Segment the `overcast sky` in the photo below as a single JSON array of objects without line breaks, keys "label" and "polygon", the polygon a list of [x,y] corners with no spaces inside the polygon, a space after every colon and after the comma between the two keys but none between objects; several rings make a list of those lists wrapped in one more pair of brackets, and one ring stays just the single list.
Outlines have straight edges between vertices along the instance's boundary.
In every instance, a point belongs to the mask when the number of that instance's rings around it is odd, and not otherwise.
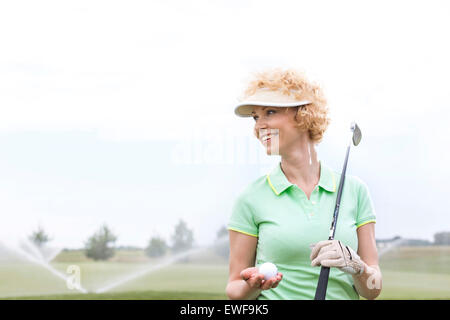
[{"label": "overcast sky", "polygon": [[0,210],[2,219],[0,239],[27,235],[40,223],[52,236],[54,246],[79,247],[105,221],[119,235],[118,244],[145,246],[152,235],[160,235],[169,240],[176,222],[182,217],[193,230],[197,244],[206,244],[213,240],[217,229],[226,224],[234,198],[245,186],[275,165],[278,157],[268,158],[252,134],[252,120],[234,117],[233,106],[251,72],[270,67],[296,67],[323,85],[329,101],[331,124],[322,143],[318,147],[319,157],[337,171],[341,170],[346,148],[349,123],[356,119],[363,132],[362,144],[350,154],[348,173],[358,176],[368,184],[377,212],[376,237],[385,238],[397,235],[432,240],[433,233],[450,229],[449,168],[450,49],[448,39],[450,4],[445,1],[144,1],[13,1],[0,4]]}]

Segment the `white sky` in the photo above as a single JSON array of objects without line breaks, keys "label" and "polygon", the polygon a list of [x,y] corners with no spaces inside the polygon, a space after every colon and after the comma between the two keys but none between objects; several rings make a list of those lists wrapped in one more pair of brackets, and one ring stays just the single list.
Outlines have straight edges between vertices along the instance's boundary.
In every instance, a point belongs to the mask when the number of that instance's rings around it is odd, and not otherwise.
[{"label": "white sky", "polygon": [[[448,185],[450,176],[449,127],[450,92],[448,88],[450,70],[448,37],[450,6],[448,1],[91,1],[17,1],[0,4],[0,144],[1,148],[0,209],[6,220],[1,229],[3,237],[27,233],[40,222],[54,235],[56,244],[78,247],[104,220],[119,233],[119,244],[144,245],[152,233],[158,233],[168,238],[176,221],[182,216],[194,230],[199,243],[207,243],[226,220],[234,195],[277,160],[260,158],[261,166],[247,166],[228,155],[236,147],[236,158],[245,141],[251,150],[261,151],[251,136],[252,120],[235,118],[233,104],[250,72],[277,66],[299,68],[324,85],[330,104],[332,122],[318,155],[338,170],[342,169],[348,124],[355,119],[363,130],[363,144],[352,152],[348,171],[361,177],[370,187],[378,214],[377,237],[398,235],[431,239],[433,234],[450,228]],[[212,158],[199,157],[184,165],[178,154],[190,149],[197,157],[201,148],[209,148]],[[166,187],[177,192],[176,200],[169,196]],[[198,201],[200,189],[209,200]]]}]

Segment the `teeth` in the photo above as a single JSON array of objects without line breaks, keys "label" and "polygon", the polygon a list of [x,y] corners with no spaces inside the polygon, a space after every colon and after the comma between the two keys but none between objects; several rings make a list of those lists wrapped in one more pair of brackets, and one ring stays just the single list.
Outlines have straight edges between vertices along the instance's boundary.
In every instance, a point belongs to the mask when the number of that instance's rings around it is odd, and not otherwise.
[{"label": "teeth", "polygon": [[271,138],[275,135],[277,134],[268,134],[270,135],[266,135],[261,138],[262,141],[264,142]]}]

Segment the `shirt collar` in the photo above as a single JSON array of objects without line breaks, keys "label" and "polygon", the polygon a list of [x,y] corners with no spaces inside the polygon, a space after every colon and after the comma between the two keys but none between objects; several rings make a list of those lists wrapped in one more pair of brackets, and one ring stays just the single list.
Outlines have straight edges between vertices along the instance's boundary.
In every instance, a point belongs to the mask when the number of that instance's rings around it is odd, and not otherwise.
[{"label": "shirt collar", "polygon": [[[267,181],[269,185],[276,195],[280,194],[288,188],[293,185],[286,177],[281,168],[281,161],[272,171],[271,173],[267,174]],[[320,167],[320,177],[318,185],[324,189],[330,192],[336,192],[336,180],[335,175],[331,169],[320,160],[319,159]]]}]

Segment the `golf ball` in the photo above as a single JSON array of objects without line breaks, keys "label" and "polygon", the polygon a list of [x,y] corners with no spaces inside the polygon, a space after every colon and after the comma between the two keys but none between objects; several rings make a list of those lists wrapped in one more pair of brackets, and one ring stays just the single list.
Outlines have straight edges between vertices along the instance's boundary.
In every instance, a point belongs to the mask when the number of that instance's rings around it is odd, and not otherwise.
[{"label": "golf ball", "polygon": [[263,274],[264,275],[264,279],[267,280],[276,276],[278,272],[277,268],[273,263],[267,262],[259,266],[259,273]]}]

